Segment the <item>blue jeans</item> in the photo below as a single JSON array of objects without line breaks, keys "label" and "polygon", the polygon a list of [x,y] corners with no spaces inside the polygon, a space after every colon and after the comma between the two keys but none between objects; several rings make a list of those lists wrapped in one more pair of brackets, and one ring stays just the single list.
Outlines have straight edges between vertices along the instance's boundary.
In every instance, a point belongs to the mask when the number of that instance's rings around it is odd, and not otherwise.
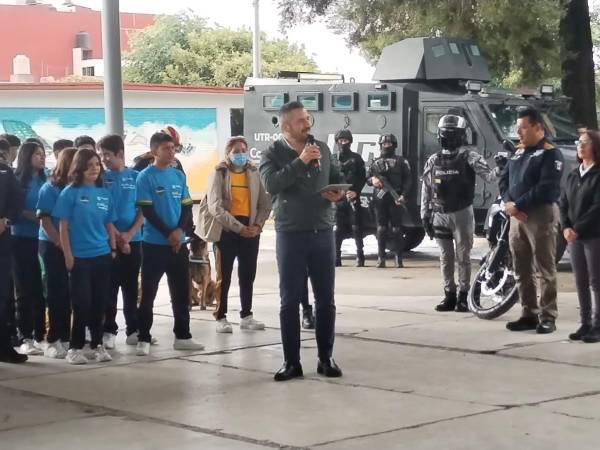
[{"label": "blue jeans", "polygon": [[319,360],[331,359],[335,334],[335,319],[336,311],[334,297],[335,275],[335,248],[334,233],[332,229],[301,232],[277,232],[276,241],[276,255],[279,273],[281,305],[280,310],[280,319],[282,340],[285,362],[296,365],[300,360],[300,330],[299,305],[306,283],[305,278],[307,270],[311,281],[315,298],[316,336]]}]

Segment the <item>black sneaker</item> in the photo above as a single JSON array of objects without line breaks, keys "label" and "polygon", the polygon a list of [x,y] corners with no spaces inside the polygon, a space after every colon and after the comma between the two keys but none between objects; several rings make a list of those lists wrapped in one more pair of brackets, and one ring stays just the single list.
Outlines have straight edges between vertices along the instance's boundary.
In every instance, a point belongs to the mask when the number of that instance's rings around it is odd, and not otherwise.
[{"label": "black sneaker", "polygon": [[549,334],[555,331],[556,329],[555,321],[550,319],[542,319],[536,328],[536,333],[541,334]]},{"label": "black sneaker", "polygon": [[15,351],[13,347],[8,347],[0,350],[0,362],[16,364],[20,364],[25,362],[28,360],[28,356],[24,354],[21,354]]},{"label": "black sneaker", "polygon": [[591,328],[591,326],[587,324],[582,324],[579,328],[578,330],[573,333],[569,334],[569,339],[572,340],[577,341],[582,340],[582,337],[590,332]]},{"label": "black sneaker", "polygon": [[506,324],[506,328],[511,331],[517,331],[515,332],[521,331],[536,330],[538,325],[538,321],[537,317],[522,317],[515,321],[509,322]]},{"label": "black sneaker", "polygon": [[302,324],[302,328],[305,329],[311,329],[309,330],[315,329],[315,317],[312,311],[312,309],[303,312]]},{"label": "black sneaker", "polygon": [[582,336],[582,341],[586,343],[595,343],[600,342],[600,326],[594,326],[587,333]]}]

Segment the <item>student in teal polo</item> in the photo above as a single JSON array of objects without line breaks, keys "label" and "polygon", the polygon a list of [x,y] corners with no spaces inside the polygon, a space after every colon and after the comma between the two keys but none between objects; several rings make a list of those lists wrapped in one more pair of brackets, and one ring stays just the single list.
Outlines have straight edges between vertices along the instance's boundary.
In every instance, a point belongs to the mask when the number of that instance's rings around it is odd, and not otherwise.
[{"label": "student in teal polo", "polygon": [[90,329],[91,337],[90,346],[98,363],[113,360],[102,344],[104,314],[109,293],[112,259],[116,253],[116,233],[112,223],[116,218],[111,192],[103,186],[101,158],[92,150],[84,148],[77,151],[72,164],[69,176],[71,184],[62,191],[51,215],[60,219],[60,240],[64,255],[66,268],[70,273],[70,289],[73,314],[69,350],[65,360],[71,364],[86,364],[88,360],[83,352],[86,325]]},{"label": "student in teal polo", "polygon": [[185,232],[192,219],[192,201],[190,197],[183,172],[171,167],[175,154],[175,147],[172,137],[166,133],[158,132],[151,137],[150,146],[154,159],[153,164],[142,171],[137,178],[136,186],[137,205],[141,207],[145,220],[143,229],[142,248],[142,295],[139,307],[139,340],[136,353],[140,356],[148,355],[152,337],[150,333],[153,320],[153,305],[161,278],[166,272],[170,293],[174,319],[174,330],[175,338],[173,346],[175,350],[203,350],[203,346],[193,340],[190,331],[189,300],[189,253],[185,243]]}]

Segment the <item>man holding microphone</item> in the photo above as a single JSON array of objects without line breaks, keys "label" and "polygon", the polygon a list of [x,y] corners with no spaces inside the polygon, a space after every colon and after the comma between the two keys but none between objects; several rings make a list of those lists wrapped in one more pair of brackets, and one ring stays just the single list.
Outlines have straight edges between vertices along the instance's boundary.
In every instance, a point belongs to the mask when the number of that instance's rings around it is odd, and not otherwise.
[{"label": "man holding microphone", "polygon": [[263,153],[260,165],[260,175],[266,191],[272,196],[276,233],[276,254],[280,280],[280,291],[281,303],[280,316],[282,340],[285,362],[274,377],[275,381],[284,381],[304,375],[300,361],[300,334],[299,303],[305,282],[305,275],[308,270],[315,298],[316,314],[316,336],[319,358],[317,368],[318,373],[328,377],[339,377],[343,373],[332,358],[335,328],[334,280],[335,276],[334,203],[343,197],[344,192],[340,190],[329,190],[321,192],[326,185],[342,182],[340,171],[326,143],[315,141],[310,133],[310,116],[300,102],[289,102],[281,107],[278,117],[283,137],[276,141]]}]

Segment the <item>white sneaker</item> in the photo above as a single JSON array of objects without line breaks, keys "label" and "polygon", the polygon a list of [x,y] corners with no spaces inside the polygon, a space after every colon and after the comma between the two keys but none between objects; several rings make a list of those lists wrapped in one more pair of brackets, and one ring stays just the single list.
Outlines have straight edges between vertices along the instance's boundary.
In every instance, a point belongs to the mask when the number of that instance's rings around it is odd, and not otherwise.
[{"label": "white sneaker", "polygon": [[250,315],[245,317],[241,319],[240,324],[240,329],[247,330],[264,330],[265,328],[265,324],[254,319],[252,314]]},{"label": "white sneaker", "polygon": [[112,361],[112,356],[108,353],[103,345],[98,345],[94,350],[94,360],[97,362],[107,362]]},{"label": "white sneaker", "polygon": [[188,350],[204,350],[205,346],[195,341],[191,338],[188,339],[175,339],[174,342],[173,347],[175,350],[179,350],[183,351]]},{"label": "white sneaker", "polygon": [[216,326],[216,332],[219,333],[231,333],[233,332],[232,325],[228,322],[226,318],[224,318],[218,320]]},{"label": "white sneaker", "polygon": [[67,350],[65,349],[60,341],[56,341],[48,344],[44,352],[44,356],[49,358],[56,359],[64,359],[67,355]]},{"label": "white sneaker", "polygon": [[44,353],[43,349],[37,347],[35,344],[33,339],[25,339],[23,343],[20,347],[19,351],[21,354],[30,355],[41,355]]},{"label": "white sneaker", "polygon": [[34,347],[43,352],[44,352],[48,345],[47,341],[43,340],[44,341],[39,341],[33,340],[33,343]]},{"label": "white sneaker", "polygon": [[136,349],[136,355],[139,356],[148,356],[150,352],[150,343],[146,342],[139,341],[137,344]]},{"label": "white sneaker", "polygon": [[66,360],[69,364],[76,365],[83,365],[88,363],[88,359],[85,356],[83,350],[79,349],[69,349],[66,356]]},{"label": "white sneaker", "polygon": [[106,350],[107,349],[114,349],[115,347],[116,335],[112,333],[104,333],[103,336],[103,344]]},{"label": "white sneaker", "polygon": [[[126,344],[129,345],[134,346],[138,344],[138,334],[139,333],[135,332],[126,337]],[[158,345],[158,341],[157,338],[153,337],[151,339],[151,345]]]}]

